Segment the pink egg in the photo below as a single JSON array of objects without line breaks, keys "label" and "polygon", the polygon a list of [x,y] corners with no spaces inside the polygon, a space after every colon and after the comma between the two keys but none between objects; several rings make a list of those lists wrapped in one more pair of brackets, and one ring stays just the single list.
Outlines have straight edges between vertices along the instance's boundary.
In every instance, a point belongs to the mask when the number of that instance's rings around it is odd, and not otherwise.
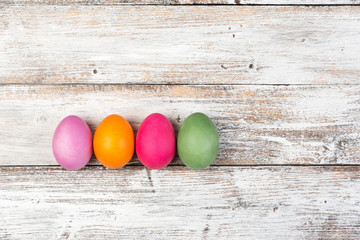
[{"label": "pink egg", "polygon": [[148,116],[141,124],[138,130],[136,138],[136,151],[140,161],[147,167],[151,169],[159,169],[163,168],[169,164],[173,158],[175,154],[176,144],[174,128],[168,119],[164,115],[157,113],[155,113]]},{"label": "pink egg", "polygon": [[90,130],[88,126],[85,121],[80,118],[76,116],[68,116],[61,121],[57,127],[54,134],[52,144],[53,153],[56,160],[62,167],[68,170],[76,170],[80,169],[86,165],[89,161],[91,157],[92,153],[92,135]]}]

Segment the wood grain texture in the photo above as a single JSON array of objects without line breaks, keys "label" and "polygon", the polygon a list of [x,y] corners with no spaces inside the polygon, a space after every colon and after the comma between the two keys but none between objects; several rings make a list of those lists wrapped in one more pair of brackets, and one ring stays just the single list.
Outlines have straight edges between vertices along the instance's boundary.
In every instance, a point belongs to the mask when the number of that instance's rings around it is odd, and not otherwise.
[{"label": "wood grain texture", "polygon": [[159,171],[149,171],[142,167],[126,167],[120,170],[106,170],[101,167],[92,167],[78,172],[66,171],[56,168],[0,168],[0,238],[5,239],[139,239],[250,239],[358,239],[360,232],[360,202],[358,197],[360,189],[360,167],[264,167],[248,168],[215,167],[200,171],[193,171],[183,167],[170,167]]},{"label": "wood grain texture", "polygon": [[79,7],[43,6],[0,7],[0,83],[33,83],[50,84],[73,83],[92,83],[209,84],[359,84],[360,74],[360,6],[334,7],[296,7],[248,6],[244,7],[222,6],[94,6]]},{"label": "wood grain texture", "polygon": [[[59,122],[68,115],[78,115],[88,122],[93,132],[102,119],[110,114],[117,113],[126,118],[136,130],[147,115],[158,111],[168,117],[177,131],[186,117],[195,112],[204,112],[216,123],[220,137],[220,153],[214,165],[301,164],[360,164],[360,85],[343,86],[241,86],[151,85],[65,85],[59,86],[39,85],[35,86],[3,85],[0,89],[0,165],[37,165],[56,164],[52,154],[51,145],[53,133]],[[91,164],[99,164],[96,160]],[[180,163],[175,159],[174,164]]]},{"label": "wood grain texture", "polygon": [[360,0],[0,0],[0,4],[9,5],[75,5],[119,5],[123,4],[140,5],[154,4],[165,5],[180,5],[199,4],[204,5],[208,4],[243,5],[262,5],[269,4],[280,5],[284,4],[289,5],[309,4],[310,5],[325,5],[360,4]]}]

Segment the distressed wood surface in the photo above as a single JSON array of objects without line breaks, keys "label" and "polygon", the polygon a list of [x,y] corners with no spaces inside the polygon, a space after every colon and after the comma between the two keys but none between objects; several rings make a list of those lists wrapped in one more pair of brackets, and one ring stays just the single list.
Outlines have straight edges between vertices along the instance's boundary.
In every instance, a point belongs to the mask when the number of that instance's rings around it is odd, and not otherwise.
[{"label": "distressed wood surface", "polygon": [[33,83],[44,84],[89,83],[212,84],[359,84],[360,74],[360,27],[360,6],[332,7],[297,7],[251,6],[240,7],[228,6],[88,6],[84,7],[22,6],[0,7],[0,83]]},{"label": "distressed wood surface", "polygon": [[[360,4],[358,0],[94,0],[0,0],[0,239],[279,239],[360,239],[360,26],[360,6],[307,7],[295,6],[215,6],[211,4],[328,4]],[[135,131],[149,113],[159,112],[168,116],[176,131],[187,116],[198,111],[206,113],[217,125],[220,136],[220,153],[213,166],[197,172],[183,166],[177,157],[163,170],[151,171],[142,166],[135,156],[129,165],[119,170],[104,169],[93,157],[88,167],[78,172],[61,170],[53,157],[51,147],[52,135],[59,121],[67,115],[75,114],[86,120],[93,132],[102,119],[113,112],[128,118]],[[119,4],[161,4],[210,4],[205,6],[113,6]]]},{"label": "distressed wood surface", "polygon": [[143,5],[153,4],[160,5],[178,5],[199,4],[204,5],[209,4],[242,5],[267,5],[265,4],[282,5],[284,4],[289,5],[297,5],[301,4],[312,5],[356,5],[360,4],[360,0],[0,0],[0,4],[9,5],[116,5],[125,4],[138,5],[136,4]]},{"label": "distressed wood surface", "polygon": [[201,171],[196,171],[183,167],[170,167],[163,170],[149,171],[142,167],[126,167],[120,170],[106,170],[101,167],[93,167],[77,172],[61,170],[60,168],[0,168],[0,238],[5,239],[109,239],[117,238],[134,239],[284,239],[358,239],[360,234],[360,167],[214,167]]},{"label": "distressed wood surface", "polygon": [[[151,113],[159,112],[167,116],[177,130],[186,117],[195,112],[203,112],[214,120],[220,135],[220,151],[215,165],[301,164],[360,164],[360,85],[346,86],[241,86],[225,85],[221,86],[169,85],[64,85],[60,86],[48,85],[23,86],[19,85],[2,85],[0,91],[0,165],[36,165],[57,164],[52,155],[51,144],[53,133],[59,122],[68,115],[78,115],[88,122],[93,132],[102,119],[112,113],[120,114],[128,120],[136,131],[143,119]],[[99,164],[96,160],[90,164]],[[174,164],[180,163],[175,159]]]}]

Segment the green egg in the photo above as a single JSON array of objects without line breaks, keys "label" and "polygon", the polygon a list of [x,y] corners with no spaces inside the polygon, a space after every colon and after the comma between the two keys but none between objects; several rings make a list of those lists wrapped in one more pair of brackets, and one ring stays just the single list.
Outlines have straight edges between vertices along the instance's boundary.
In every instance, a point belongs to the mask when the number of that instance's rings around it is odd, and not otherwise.
[{"label": "green egg", "polygon": [[215,125],[208,116],[202,113],[194,113],[185,119],[180,128],[177,139],[177,150],[180,158],[183,163],[187,166],[194,169],[203,169],[209,166],[215,160],[218,153],[219,145],[219,138],[217,130]]}]

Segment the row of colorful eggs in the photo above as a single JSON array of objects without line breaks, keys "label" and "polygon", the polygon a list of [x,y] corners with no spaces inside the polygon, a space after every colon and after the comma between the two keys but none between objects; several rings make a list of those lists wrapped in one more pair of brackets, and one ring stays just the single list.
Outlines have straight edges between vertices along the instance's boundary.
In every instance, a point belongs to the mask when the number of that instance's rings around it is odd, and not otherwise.
[{"label": "row of colorful eggs", "polygon": [[74,115],[64,118],[57,127],[54,134],[52,144],[53,153],[58,163],[64,168],[70,170],[78,170],[85,166],[89,161],[94,150],[95,155],[99,162],[106,167],[114,169],[123,167],[130,161],[134,154],[135,148],[138,157],[142,164],[151,169],[160,169],[166,167],[173,159],[177,148],[178,154],[182,162],[187,166],[194,169],[202,169],[208,167],[215,159],[217,155],[219,146],[219,139],[216,127],[209,117],[202,113],[195,113],[186,118],[180,127],[176,141],[175,131],[171,123],[164,115],[158,113],[154,113],[146,117],[139,127],[135,140],[133,129],[126,119],[116,114],[110,115],[101,121],[96,130],[93,138],[90,130],[85,121]]}]

